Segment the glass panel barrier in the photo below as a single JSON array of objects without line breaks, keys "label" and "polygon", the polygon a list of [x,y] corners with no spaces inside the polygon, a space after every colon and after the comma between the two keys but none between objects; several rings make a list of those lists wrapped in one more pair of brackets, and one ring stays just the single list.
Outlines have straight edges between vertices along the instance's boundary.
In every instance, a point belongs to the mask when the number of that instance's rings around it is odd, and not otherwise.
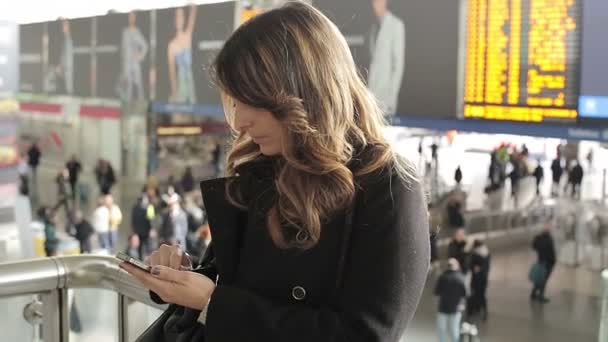
[{"label": "glass panel barrier", "polygon": [[69,320],[70,336],[70,342],[118,342],[118,294],[110,290],[90,289],[69,289],[68,294]]},{"label": "glass panel barrier", "polygon": [[24,296],[5,298],[0,299],[0,316],[3,319],[0,321],[1,341],[38,341],[34,338],[37,334],[37,327],[29,323],[24,317],[24,308],[35,300],[37,296],[27,295],[29,296]]}]

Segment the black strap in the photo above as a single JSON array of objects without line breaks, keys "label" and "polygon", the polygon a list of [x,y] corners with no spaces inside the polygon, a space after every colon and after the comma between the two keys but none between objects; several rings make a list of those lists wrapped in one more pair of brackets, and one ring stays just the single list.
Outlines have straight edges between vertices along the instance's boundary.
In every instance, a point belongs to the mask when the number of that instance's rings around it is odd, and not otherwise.
[{"label": "black strap", "polygon": [[350,245],[350,240],[352,232],[353,218],[354,215],[357,197],[355,192],[352,202],[351,206],[347,210],[345,218],[345,223],[344,228],[342,245],[341,245],[337,268],[336,271],[336,282],[334,290],[334,294],[333,298],[337,300],[339,292],[340,292],[344,278],[344,270],[348,252]]}]

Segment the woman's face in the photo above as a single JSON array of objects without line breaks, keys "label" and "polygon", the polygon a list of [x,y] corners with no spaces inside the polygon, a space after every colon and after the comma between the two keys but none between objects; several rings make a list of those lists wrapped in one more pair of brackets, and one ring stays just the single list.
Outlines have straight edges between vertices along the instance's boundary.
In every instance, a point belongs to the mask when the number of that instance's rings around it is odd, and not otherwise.
[{"label": "woman's face", "polygon": [[244,104],[237,100],[233,100],[234,124],[236,130],[243,132],[250,136],[253,140],[260,148],[261,153],[267,156],[274,156],[282,154],[282,150],[285,139],[285,129],[282,123],[268,110],[257,108]]}]

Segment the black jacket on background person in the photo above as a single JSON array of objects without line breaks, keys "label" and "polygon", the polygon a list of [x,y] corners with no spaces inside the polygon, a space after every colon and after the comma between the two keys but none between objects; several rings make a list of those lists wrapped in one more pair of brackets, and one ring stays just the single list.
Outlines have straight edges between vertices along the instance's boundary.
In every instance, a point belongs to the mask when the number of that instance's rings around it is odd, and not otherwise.
[{"label": "black jacket on background person", "polygon": [[452,258],[456,259],[459,263],[461,268],[462,273],[466,274],[468,271],[468,264],[467,260],[468,256],[466,250],[467,241],[462,241],[458,242],[458,241],[452,239],[448,246],[448,258]]},{"label": "black jacket on background person", "polygon": [[435,287],[434,294],[439,297],[439,312],[445,314],[453,314],[461,311],[464,306],[464,300],[467,296],[465,281],[463,276],[460,272],[452,270],[446,270],[439,278]]},{"label": "black jacket on background person", "polygon": [[28,165],[33,168],[37,168],[40,162],[41,154],[41,152],[37,145],[32,145],[28,151],[27,153],[28,155]]},{"label": "black jacket on background person", "polygon": [[535,237],[533,244],[533,249],[537,252],[538,262],[546,265],[551,267],[555,264],[556,260],[556,255],[553,238],[549,232],[543,232]]},{"label": "black jacket on background person", "polygon": [[[419,182],[405,183],[395,174],[384,171],[356,179],[358,186],[350,234],[344,234],[345,212],[338,213],[323,225],[321,239],[315,247],[309,250],[281,249],[275,246],[269,235],[266,224],[267,213],[276,200],[276,191],[270,165],[263,162],[256,162],[238,171],[240,176],[236,179],[249,210],[240,210],[226,200],[226,179],[216,179],[203,182],[201,188],[213,238],[209,253],[214,255],[214,267],[219,279],[210,301],[204,335],[207,342],[273,341],[308,342],[340,341],[397,342],[415,313],[429,269],[429,237],[426,201]],[[214,271],[202,273],[214,278]]]},{"label": "black jacket on background person", "polygon": [[147,216],[147,208],[142,206],[141,201],[142,200],[138,200],[138,201],[132,209],[131,215],[132,219],[132,225],[133,231],[141,237],[148,237],[150,233],[151,227],[151,223]]}]

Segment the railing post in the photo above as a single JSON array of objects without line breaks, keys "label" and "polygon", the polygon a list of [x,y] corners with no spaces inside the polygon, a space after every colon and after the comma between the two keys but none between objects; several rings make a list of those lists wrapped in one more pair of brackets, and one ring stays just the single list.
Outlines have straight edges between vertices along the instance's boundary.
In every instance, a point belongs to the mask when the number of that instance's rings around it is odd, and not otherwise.
[{"label": "railing post", "polygon": [[119,342],[128,342],[129,333],[128,329],[129,327],[128,316],[129,318],[128,311],[128,298],[120,293],[118,295],[118,332]]},{"label": "railing post", "polygon": [[43,312],[42,335],[44,342],[69,342],[69,322],[67,294],[67,290],[63,289],[58,289],[42,294],[41,296],[43,304]]}]

